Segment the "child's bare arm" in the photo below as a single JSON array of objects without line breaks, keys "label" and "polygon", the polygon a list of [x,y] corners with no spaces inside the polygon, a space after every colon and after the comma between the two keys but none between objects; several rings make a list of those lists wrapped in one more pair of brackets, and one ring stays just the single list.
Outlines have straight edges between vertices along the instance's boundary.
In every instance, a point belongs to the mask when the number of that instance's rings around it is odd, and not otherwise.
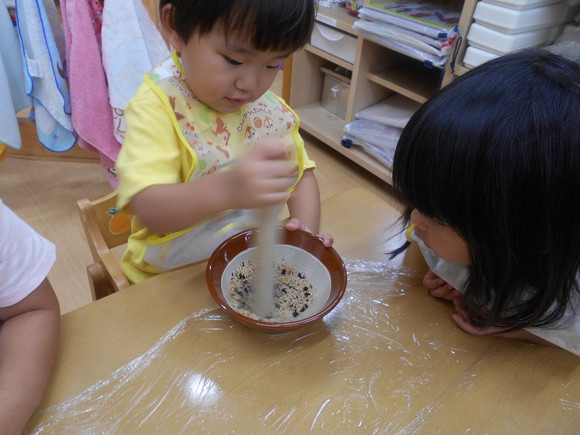
[{"label": "child's bare arm", "polygon": [[291,163],[285,160],[286,152],[279,139],[267,139],[254,144],[247,154],[229,168],[201,178],[193,182],[151,186],[136,195],[131,202],[134,211],[151,231],[162,234],[183,230],[209,217],[226,210],[240,208],[258,208],[282,202],[288,197],[287,191],[292,185],[296,169]]},{"label": "child's bare arm", "polygon": [[307,230],[316,234],[319,230],[320,222],[320,197],[318,185],[312,169],[306,169],[288,200],[288,207],[291,219],[297,219]]},{"label": "child's bare arm", "polygon": [[0,317],[5,321],[0,329],[0,418],[3,434],[20,434],[31,416],[39,404],[44,392],[48,378],[56,356],[60,326],[60,311],[57,299],[49,282],[46,278],[36,290],[15,305],[0,309]]},{"label": "child's bare arm", "polygon": [[[286,224],[286,228],[291,231],[299,228],[315,234],[319,233],[321,211],[320,206],[320,195],[318,185],[313,170],[307,169],[296,186],[288,201],[288,207],[291,218]],[[318,234],[323,239],[324,246],[332,246],[333,242],[332,236],[325,234]]]}]

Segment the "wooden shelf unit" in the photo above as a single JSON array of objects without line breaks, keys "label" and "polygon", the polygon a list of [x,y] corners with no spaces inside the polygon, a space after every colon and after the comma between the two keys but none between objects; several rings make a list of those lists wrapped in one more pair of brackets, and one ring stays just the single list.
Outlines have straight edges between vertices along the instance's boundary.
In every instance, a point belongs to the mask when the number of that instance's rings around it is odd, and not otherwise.
[{"label": "wooden shelf unit", "polygon": [[[319,7],[317,21],[342,31],[356,38],[356,57],[353,65],[332,54],[310,45],[295,53],[284,72],[287,92],[284,96],[300,117],[302,129],[320,140],[388,183],[392,184],[391,170],[358,147],[346,148],[340,144],[344,126],[355,119],[356,113],[396,93],[419,103],[425,103],[441,86],[450,82],[455,77],[467,71],[461,61],[465,48],[459,47],[455,68],[429,68],[418,61],[383,46],[356,33],[352,26],[358,18],[349,15],[344,8],[331,8]],[[352,72],[345,120],[338,118],[321,106],[324,76],[320,68],[330,63]],[[476,0],[465,0],[460,21],[460,31],[464,36],[469,28]]]}]

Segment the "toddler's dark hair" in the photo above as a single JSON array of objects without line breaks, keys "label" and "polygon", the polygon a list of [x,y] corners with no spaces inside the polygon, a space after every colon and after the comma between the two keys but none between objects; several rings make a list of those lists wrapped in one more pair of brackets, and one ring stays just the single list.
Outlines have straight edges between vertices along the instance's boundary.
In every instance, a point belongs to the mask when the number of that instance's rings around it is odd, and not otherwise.
[{"label": "toddler's dark hair", "polygon": [[160,10],[167,4],[172,4],[171,24],[181,38],[186,42],[195,31],[201,36],[211,31],[218,24],[225,33],[226,38],[233,36],[247,37],[255,49],[266,51],[285,51],[292,52],[304,46],[309,40],[314,25],[315,9],[314,0],[160,0]]},{"label": "toddler's dark hair", "polygon": [[394,160],[393,176],[396,193],[408,207],[404,220],[408,221],[412,208],[448,225],[458,232],[468,244],[471,261],[470,274],[462,298],[471,322],[477,327],[500,326],[513,328],[548,326],[560,319],[573,298],[578,297],[580,262],[580,65],[544,50],[534,49],[506,55],[485,63],[454,81],[420,108],[407,125],[399,141]]}]

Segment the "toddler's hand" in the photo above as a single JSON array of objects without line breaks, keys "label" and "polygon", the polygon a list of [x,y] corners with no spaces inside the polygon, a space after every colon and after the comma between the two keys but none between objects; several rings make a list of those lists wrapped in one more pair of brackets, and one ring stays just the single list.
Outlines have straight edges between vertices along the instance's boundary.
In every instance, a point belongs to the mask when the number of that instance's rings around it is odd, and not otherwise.
[{"label": "toddler's hand", "polygon": [[[314,232],[307,226],[301,223],[299,219],[295,218],[292,218],[286,223],[285,228],[289,231],[293,231],[299,229],[309,232],[310,234]],[[319,234],[317,236],[322,240],[325,247],[331,247],[334,241],[333,237],[327,234]]]},{"label": "toddler's hand", "polygon": [[293,185],[298,170],[297,166],[287,160],[288,150],[282,143],[280,139],[270,138],[255,142],[248,151],[232,168],[230,172],[231,178],[231,198],[235,208],[257,208],[272,205],[283,202],[288,198],[288,189]]},{"label": "toddler's hand", "polygon": [[430,269],[425,275],[422,282],[423,286],[427,288],[431,296],[444,299],[450,301],[452,301],[461,294],[461,293],[446,282],[433,272]]}]

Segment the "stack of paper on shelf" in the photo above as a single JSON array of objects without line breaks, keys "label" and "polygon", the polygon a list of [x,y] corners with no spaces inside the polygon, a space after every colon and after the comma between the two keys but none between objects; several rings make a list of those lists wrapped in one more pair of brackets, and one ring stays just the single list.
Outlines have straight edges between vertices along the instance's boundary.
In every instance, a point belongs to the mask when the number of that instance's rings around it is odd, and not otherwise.
[{"label": "stack of paper on shelf", "polygon": [[403,129],[411,117],[421,105],[401,95],[396,94],[374,105],[364,109],[355,115],[356,120],[345,125],[341,143],[346,147],[354,145],[361,146],[363,150],[374,157],[387,167],[392,168],[395,149]]},{"label": "stack of paper on shelf", "polygon": [[462,3],[454,0],[435,0],[411,2],[390,0],[372,2],[361,9],[359,15],[363,19],[356,22],[353,27],[363,36],[389,48],[421,61],[430,66],[443,67],[446,62],[457,34],[457,26],[461,13]]}]

